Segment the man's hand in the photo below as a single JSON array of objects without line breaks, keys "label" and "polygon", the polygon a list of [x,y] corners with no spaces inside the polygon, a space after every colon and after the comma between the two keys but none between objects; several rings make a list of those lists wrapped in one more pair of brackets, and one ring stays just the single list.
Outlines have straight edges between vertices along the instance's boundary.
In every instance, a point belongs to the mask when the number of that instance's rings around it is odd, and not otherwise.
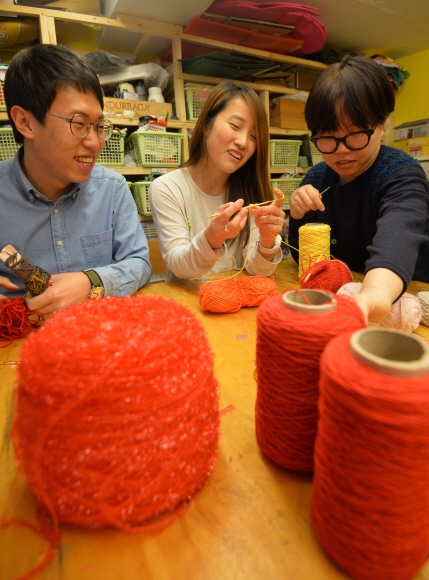
[{"label": "man's hand", "polygon": [[26,296],[26,301],[29,309],[45,314],[49,314],[66,307],[87,300],[91,289],[91,284],[89,278],[82,272],[75,272],[71,273],[65,273],[52,275],[49,286],[42,294],[33,297],[29,295]]}]

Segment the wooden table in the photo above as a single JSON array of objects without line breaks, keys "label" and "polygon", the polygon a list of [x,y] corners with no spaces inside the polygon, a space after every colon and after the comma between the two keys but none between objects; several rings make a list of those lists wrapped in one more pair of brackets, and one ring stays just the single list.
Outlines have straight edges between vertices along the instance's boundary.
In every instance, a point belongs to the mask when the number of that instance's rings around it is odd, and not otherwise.
[{"label": "wooden table", "polygon": [[[158,533],[129,534],[113,529],[90,531],[63,525],[61,529],[61,543],[54,564],[38,578],[45,580],[342,580],[349,578],[331,562],[320,547],[312,527],[310,517],[311,476],[289,472],[275,465],[261,454],[256,442],[254,420],[256,386],[254,378],[256,329],[256,309],[243,309],[233,314],[218,315],[202,312],[198,304],[199,280],[150,285],[139,292],[145,295],[157,295],[177,300],[190,309],[205,326],[210,344],[215,354],[215,374],[220,384],[222,408],[232,404],[235,409],[222,416],[218,462],[207,484],[192,500],[189,509],[173,524]],[[0,364],[0,520],[16,515],[34,521],[35,505],[23,475],[18,472],[9,435],[12,411],[12,397],[16,366]],[[14,526],[0,531],[0,580],[11,580],[33,567],[45,554],[46,544],[31,532],[20,527]],[[279,291],[297,287],[297,267],[292,260],[285,260],[277,269],[275,277]],[[17,360],[22,342],[18,339],[12,346],[0,350],[0,363]],[[415,580],[429,580],[429,560]],[[409,290],[415,293],[429,286],[412,282]],[[415,332],[429,340],[429,328],[421,326]]]}]

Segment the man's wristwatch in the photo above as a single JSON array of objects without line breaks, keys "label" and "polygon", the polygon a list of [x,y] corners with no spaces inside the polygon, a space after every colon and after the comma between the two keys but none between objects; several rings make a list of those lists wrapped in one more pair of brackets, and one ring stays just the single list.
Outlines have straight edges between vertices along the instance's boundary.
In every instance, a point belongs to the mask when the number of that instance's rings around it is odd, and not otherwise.
[{"label": "man's wristwatch", "polygon": [[88,269],[82,272],[87,275],[91,283],[91,290],[88,296],[89,299],[97,299],[103,297],[105,292],[102,280],[101,279],[97,272],[92,269]]}]

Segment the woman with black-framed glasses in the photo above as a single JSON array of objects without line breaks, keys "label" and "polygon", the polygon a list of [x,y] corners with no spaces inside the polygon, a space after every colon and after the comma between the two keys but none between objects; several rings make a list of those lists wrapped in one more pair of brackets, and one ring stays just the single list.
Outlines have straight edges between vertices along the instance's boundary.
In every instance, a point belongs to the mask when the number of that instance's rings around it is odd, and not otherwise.
[{"label": "woman with black-framed glasses", "polygon": [[[319,77],[310,92],[305,111],[306,122],[312,134],[310,139],[324,159],[308,171],[298,189],[290,197],[289,244],[298,249],[300,225],[310,222],[327,223],[331,228],[331,255],[347,263],[353,271],[365,273],[360,295],[354,297],[370,322],[379,323],[390,311],[391,305],[406,289],[411,279],[429,282],[429,188],[427,179],[419,163],[404,152],[381,144],[387,119],[394,108],[394,92],[385,70],[371,58],[349,54],[340,62],[329,66]],[[292,249],[293,258],[298,261],[298,253]],[[321,192],[330,187],[322,197]]]}]

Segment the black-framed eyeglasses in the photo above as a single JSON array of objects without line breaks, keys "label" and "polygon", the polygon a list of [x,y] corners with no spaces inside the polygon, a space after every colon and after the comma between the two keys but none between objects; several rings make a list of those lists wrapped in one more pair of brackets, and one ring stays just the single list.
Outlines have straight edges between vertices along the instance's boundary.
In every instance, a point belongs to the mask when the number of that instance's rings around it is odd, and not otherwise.
[{"label": "black-framed eyeglasses", "polygon": [[356,151],[361,150],[368,146],[371,137],[375,131],[375,126],[371,129],[363,130],[350,133],[343,137],[325,136],[316,136],[310,137],[310,140],[321,153],[328,154],[334,153],[337,149],[340,143],[344,143],[348,150]]},{"label": "black-framed eyeglasses", "polygon": [[47,112],[46,115],[69,121],[71,133],[78,138],[83,138],[88,135],[92,125],[98,137],[101,141],[106,141],[110,139],[113,133],[113,123],[108,119],[103,119],[97,123],[92,123],[88,117],[84,114],[78,113],[69,118],[56,115]]}]

